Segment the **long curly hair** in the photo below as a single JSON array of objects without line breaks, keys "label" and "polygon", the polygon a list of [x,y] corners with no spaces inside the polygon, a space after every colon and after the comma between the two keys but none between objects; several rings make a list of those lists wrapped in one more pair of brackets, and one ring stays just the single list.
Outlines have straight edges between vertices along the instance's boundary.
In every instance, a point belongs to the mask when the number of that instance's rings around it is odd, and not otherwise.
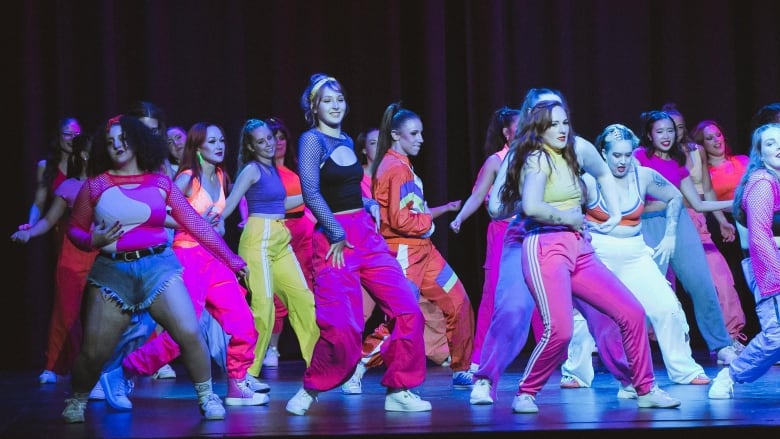
[{"label": "long curly hair", "polygon": [[107,134],[112,126],[120,124],[123,134],[122,142],[125,148],[132,150],[135,154],[138,167],[142,172],[159,172],[168,156],[167,142],[165,138],[156,134],[136,117],[127,115],[120,115],[109,119],[101,136],[96,136],[88,164],[87,172],[90,177],[98,175],[114,167],[114,163],[108,152],[109,144],[107,138]]},{"label": "long curly hair", "polygon": [[[561,102],[555,101],[541,101],[532,107],[511,147],[514,151],[511,157],[508,167],[506,181],[500,192],[502,204],[506,206],[515,205],[520,199],[522,194],[520,184],[521,171],[530,155],[537,152],[541,153],[539,160],[543,157],[551,164],[551,158],[544,148],[543,134],[552,126],[552,110],[556,107],[561,107],[568,116],[569,112],[567,106]],[[571,128],[563,152],[563,156],[573,177],[579,180],[580,170],[574,147],[575,143],[575,136]]]}]

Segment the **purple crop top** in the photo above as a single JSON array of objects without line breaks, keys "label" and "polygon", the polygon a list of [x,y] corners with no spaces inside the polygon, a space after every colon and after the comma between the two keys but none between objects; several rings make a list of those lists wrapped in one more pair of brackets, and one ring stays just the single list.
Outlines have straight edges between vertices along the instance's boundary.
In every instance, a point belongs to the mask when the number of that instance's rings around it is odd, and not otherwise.
[{"label": "purple crop top", "polygon": [[249,214],[285,214],[285,207],[286,191],[277,169],[272,166],[265,166],[255,161],[246,164],[248,166],[253,165],[258,167],[261,175],[257,182],[251,185],[245,193]]}]

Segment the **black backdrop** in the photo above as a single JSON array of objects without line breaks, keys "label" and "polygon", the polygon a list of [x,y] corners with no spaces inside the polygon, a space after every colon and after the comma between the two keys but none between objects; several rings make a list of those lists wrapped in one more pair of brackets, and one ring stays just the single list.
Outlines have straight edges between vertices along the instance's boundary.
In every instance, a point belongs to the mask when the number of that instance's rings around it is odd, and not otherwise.
[{"label": "black backdrop", "polygon": [[[297,103],[311,73],[326,71],[344,84],[350,109],[343,128],[354,137],[362,128],[377,125],[384,107],[397,100],[422,116],[426,143],[413,163],[424,181],[429,205],[467,197],[483,158],[481,147],[490,113],[502,105],[518,106],[529,87],[553,87],[562,91],[571,105],[573,127],[590,140],[607,124],[619,121],[637,130],[639,113],[675,101],[691,127],[702,118],[720,120],[737,152],[747,152],[749,117],[763,104],[780,100],[780,2],[773,0],[701,0],[679,1],[564,0],[528,1],[494,0],[336,0],[200,1],[132,0],[117,1],[13,0],[4,6],[3,47],[5,130],[10,163],[3,176],[9,197],[3,228],[8,235],[26,219],[34,188],[36,162],[42,158],[59,117],[75,114],[89,131],[139,98],[153,101],[165,110],[168,123],[187,127],[197,121],[218,122],[228,133],[228,169],[234,173],[238,131],[245,118],[282,116],[297,134],[306,128]],[[5,242],[6,287],[0,297],[0,328],[11,357],[0,368],[41,367],[51,304],[53,260],[47,239],[40,238],[24,247]],[[448,231],[451,214],[438,220],[434,241],[463,281],[477,309],[481,292],[486,214],[481,211],[466,222],[459,236]],[[238,236],[233,230],[227,237],[234,247]]]}]

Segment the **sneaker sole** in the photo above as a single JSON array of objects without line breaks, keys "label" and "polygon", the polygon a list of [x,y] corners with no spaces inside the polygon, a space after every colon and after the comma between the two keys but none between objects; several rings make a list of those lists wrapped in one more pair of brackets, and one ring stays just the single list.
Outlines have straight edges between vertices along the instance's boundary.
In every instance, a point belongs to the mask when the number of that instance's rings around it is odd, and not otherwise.
[{"label": "sneaker sole", "polygon": [[270,398],[265,394],[255,393],[255,396],[251,398],[233,397],[225,397],[225,404],[229,406],[254,406],[265,405],[269,404]]},{"label": "sneaker sole", "polygon": [[426,405],[422,405],[415,407],[411,407],[398,405],[394,403],[389,404],[385,402],[385,411],[398,412],[420,412],[431,411],[432,407],[430,404]]},{"label": "sneaker sole", "polygon": [[297,410],[286,407],[285,410],[289,413],[298,416],[303,416],[309,410],[307,409],[301,410]]},{"label": "sneaker sole", "polygon": [[708,398],[711,399],[731,399],[733,398],[733,394],[708,394]]},{"label": "sneaker sole", "polygon": [[350,390],[342,389],[342,394],[349,395],[357,395],[362,394],[362,389],[359,390],[351,389]]},{"label": "sneaker sole", "polygon": [[637,404],[639,408],[675,408],[680,406],[682,404],[679,402],[666,404],[664,405],[655,404],[649,403],[651,404],[638,402],[638,404]]},{"label": "sneaker sole", "polygon": [[68,424],[80,423],[84,423],[85,421],[85,417],[83,416],[79,416],[81,417],[63,417],[64,422]]},{"label": "sneaker sole", "polygon": [[469,401],[471,405],[490,405],[494,403],[493,399],[487,398],[471,398]]},{"label": "sneaker sole", "polygon": [[169,379],[173,379],[177,378],[177,375],[171,374],[161,374],[159,375],[153,375],[152,378],[156,380]]}]

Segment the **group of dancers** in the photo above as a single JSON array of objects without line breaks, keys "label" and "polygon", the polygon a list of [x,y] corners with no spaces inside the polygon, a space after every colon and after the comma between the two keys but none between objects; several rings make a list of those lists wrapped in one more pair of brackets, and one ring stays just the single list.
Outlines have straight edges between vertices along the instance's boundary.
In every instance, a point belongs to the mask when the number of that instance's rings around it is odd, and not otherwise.
[{"label": "group of dancers", "polygon": [[[225,131],[217,124],[202,121],[188,129],[166,128],[160,110],[147,102],[107,120],[94,137],[81,134],[76,119],[63,120],[55,154],[40,164],[39,187],[29,220],[11,239],[23,243],[52,229],[59,231],[57,282],[46,370],[72,374],[71,389],[62,417],[68,423],[84,422],[89,399],[105,399],[117,410],[133,409],[129,397],[134,377],[156,375],[179,356],[192,380],[202,415],[208,420],[225,418],[224,402],[212,389],[211,357],[221,357],[228,380],[226,406],[267,405],[271,386],[258,379],[266,353],[278,338],[280,318],[289,317],[306,364],[301,387],[287,403],[285,411],[298,416],[309,412],[319,393],[341,387],[345,393],[360,393],[360,379],[370,365],[384,364],[385,410],[406,412],[429,411],[433,406],[413,390],[424,382],[434,329],[442,332],[454,388],[471,388],[470,404],[493,404],[499,378],[520,352],[532,327],[536,341],[511,406],[514,413],[538,413],[535,397],[556,369],[563,366],[561,388],[587,387],[594,376],[590,359],[593,345],[619,383],[617,398],[636,399],[639,408],[674,408],[682,403],[656,386],[650,350],[650,333],[657,339],[670,380],[678,384],[710,385],[709,398],[732,398],[734,383],[753,381],[780,359],[780,317],[776,301],[780,260],[771,225],[780,206],[780,108],[772,103],[756,115],[750,156],[727,199],[713,199],[711,178],[705,177],[705,192],[696,192],[690,151],[672,110],[644,112],[639,136],[623,124],[607,125],[594,144],[575,134],[564,97],[554,89],[531,89],[519,109],[504,107],[495,112],[486,137],[487,157],[468,200],[430,208],[411,160],[423,145],[423,123],[419,115],[396,102],[388,106],[377,129],[366,131],[357,146],[341,127],[348,108],[345,90],[336,78],[320,73],[311,76],[299,102],[309,128],[298,138],[297,153],[279,119],[248,119],[241,129],[238,173],[234,183],[222,166],[226,153]],[[705,256],[705,225],[693,223],[702,212],[715,212],[723,239],[733,242],[738,224],[745,228],[748,262],[762,331],[744,347],[744,315],[732,319],[722,304],[734,302],[714,281]],[[461,209],[449,226],[454,233],[484,203],[490,215],[483,291],[477,318],[464,286],[430,240],[438,215]],[[678,278],[692,298],[696,321],[707,344],[724,368],[712,381],[692,357],[686,317],[670,282]],[[237,210],[242,216],[237,254],[225,243],[225,220]],[[380,328],[364,340],[365,325],[374,306],[385,316]],[[216,324],[225,337],[209,337],[202,327]],[[702,131],[717,150],[716,134],[708,124]],[[702,159],[697,176],[710,173]],[[362,151],[371,162],[365,167],[358,156]]]}]

